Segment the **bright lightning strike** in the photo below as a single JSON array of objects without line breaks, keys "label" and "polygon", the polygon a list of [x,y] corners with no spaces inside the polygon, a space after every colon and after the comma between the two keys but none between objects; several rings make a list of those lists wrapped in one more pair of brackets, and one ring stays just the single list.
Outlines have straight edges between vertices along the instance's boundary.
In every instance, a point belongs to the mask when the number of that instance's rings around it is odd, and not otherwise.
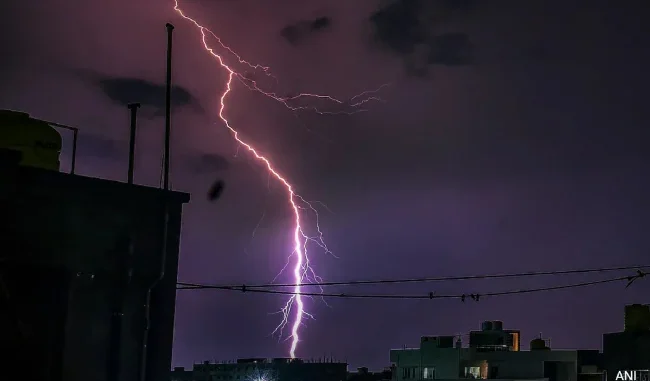
[{"label": "bright lightning strike", "polygon": [[[290,96],[281,96],[271,91],[266,91],[261,88],[257,81],[237,71],[225,63],[223,56],[215,52],[208,42],[209,37],[213,38],[221,49],[235,58],[239,64],[245,66],[254,71],[261,71],[267,76],[277,80],[271,73],[269,67],[252,64],[242,58],[232,49],[223,43],[218,36],[194,19],[188,16],[180,9],[178,0],[174,0],[175,4],[174,10],[182,17],[196,26],[201,33],[203,46],[217,61],[222,69],[229,73],[225,91],[221,95],[218,115],[239,145],[245,148],[259,161],[264,165],[272,176],[283,185],[287,193],[289,203],[294,215],[293,242],[293,250],[288,260],[286,268],[294,257],[293,278],[295,283],[294,292],[280,312],[283,316],[282,320],[274,332],[282,332],[283,328],[290,323],[292,312],[294,317],[291,326],[291,345],[289,353],[291,358],[295,358],[296,349],[300,340],[299,331],[304,319],[312,316],[306,311],[303,298],[300,294],[303,285],[320,280],[311,266],[307,248],[308,243],[315,243],[327,253],[331,253],[324,241],[322,232],[318,223],[318,213],[312,205],[296,193],[292,184],[276,170],[271,162],[259,153],[252,145],[241,139],[237,130],[233,128],[225,115],[227,97],[233,88],[233,80],[237,80],[250,90],[255,91],[280,103],[292,111],[309,110],[322,114],[352,114],[367,111],[359,107],[369,102],[376,101],[383,102],[375,95],[389,84],[385,84],[374,90],[366,91],[345,101],[326,95],[303,93]],[[341,111],[325,111],[312,106],[297,105],[297,102],[304,99],[315,99],[327,101],[340,107]],[[313,212],[316,217],[315,228],[318,235],[314,237],[306,234],[304,229],[301,211]]]}]

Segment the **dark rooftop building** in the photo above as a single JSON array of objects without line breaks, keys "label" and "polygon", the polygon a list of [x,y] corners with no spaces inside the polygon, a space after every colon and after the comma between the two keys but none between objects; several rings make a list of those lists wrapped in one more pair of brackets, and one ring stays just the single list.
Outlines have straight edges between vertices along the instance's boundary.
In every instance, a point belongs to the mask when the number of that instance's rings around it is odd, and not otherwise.
[{"label": "dark rooftop building", "polygon": [[347,377],[347,364],[333,361],[308,361],[300,359],[276,358],[271,359],[261,358],[253,358],[249,359],[239,359],[232,362],[212,363],[208,361],[200,364],[195,364],[193,370],[193,381],[233,380],[256,381],[345,381]]},{"label": "dark rooftop building", "polygon": [[607,381],[615,381],[619,371],[633,371],[650,369],[650,306],[639,304],[625,305],[624,332],[609,333],[603,334],[603,350],[604,368],[607,374]]},{"label": "dark rooftop building", "polygon": [[[18,136],[3,123],[8,121],[0,118],[0,208],[0,346],[3,354],[0,358],[0,373],[18,369],[22,378],[32,380],[100,381],[117,379],[124,381],[169,379],[171,358],[182,205],[190,200],[187,194],[58,172],[58,153],[61,143],[54,134]],[[25,116],[10,115],[12,123]],[[2,380],[8,374],[0,374]]]},{"label": "dark rooftop building", "polygon": [[193,373],[191,369],[186,369],[183,367],[175,367],[172,371],[169,380],[172,381],[193,381]]},{"label": "dark rooftop building", "polygon": [[359,367],[356,372],[349,372],[348,375],[347,381],[392,381],[392,368],[388,367],[384,369],[380,372],[372,372],[366,367]]}]

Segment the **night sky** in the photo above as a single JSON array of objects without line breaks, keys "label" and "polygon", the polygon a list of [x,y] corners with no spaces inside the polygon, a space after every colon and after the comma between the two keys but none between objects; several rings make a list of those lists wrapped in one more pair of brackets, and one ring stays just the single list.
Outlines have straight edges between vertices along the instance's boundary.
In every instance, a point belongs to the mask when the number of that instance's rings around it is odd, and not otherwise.
[{"label": "night sky", "polygon": [[[319,200],[321,226],[333,255],[314,250],[311,263],[325,280],[371,279],[648,264],[650,132],[647,101],[649,52],[648,8],[643,1],[433,1],[403,1],[394,7],[375,0],[185,0],[180,7],[214,31],[244,58],[270,67],[278,82],[259,73],[247,73],[282,96],[308,91],[346,98],[391,82],[380,94],[385,103],[368,103],[368,112],[351,115],[322,116],[308,111],[295,113],[235,82],[226,113],[232,125],[266,154],[307,200]],[[175,24],[172,187],[193,194],[184,211],[179,281],[208,283],[269,283],[283,267],[291,246],[292,222],[284,191],[244,149],[239,149],[216,115],[227,74],[202,47],[199,30],[173,11],[174,1],[6,1],[1,3],[0,108],[19,109],[38,117],[80,127],[78,173],[89,176],[126,181],[128,141],[128,101],[141,101],[135,182],[158,187],[162,152],[166,21]],[[308,358],[333,355],[356,366],[380,367],[388,364],[388,349],[418,344],[421,334],[464,334],[485,319],[503,319],[505,328],[522,329],[524,346],[541,331],[554,348],[600,348],[602,333],[622,330],[624,303],[646,302],[650,286],[642,281],[627,290],[619,283],[582,289],[484,299],[477,303],[443,300],[405,301],[313,300],[306,303],[316,320],[306,322],[297,355]],[[189,365],[194,361],[260,356],[286,356],[289,343],[270,335],[282,316],[274,315],[287,297],[204,290],[178,292],[173,365]],[[591,280],[595,276],[357,288],[361,293],[471,293]],[[217,178],[226,182],[221,199],[208,203],[207,191]],[[227,53],[226,62],[242,72],[247,70]],[[62,167],[69,166],[70,151],[66,145]],[[277,281],[292,282],[287,272]]]}]

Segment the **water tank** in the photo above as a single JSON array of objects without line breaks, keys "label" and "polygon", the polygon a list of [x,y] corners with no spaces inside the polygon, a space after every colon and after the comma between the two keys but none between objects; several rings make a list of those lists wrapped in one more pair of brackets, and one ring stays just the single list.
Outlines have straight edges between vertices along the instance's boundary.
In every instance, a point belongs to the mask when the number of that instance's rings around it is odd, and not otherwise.
[{"label": "water tank", "polygon": [[493,322],[491,321],[484,321],[482,324],[482,331],[491,331],[493,328]]},{"label": "water tank", "polygon": [[541,338],[537,338],[530,341],[530,349],[531,351],[536,350],[545,350],[549,349],[546,344],[545,340]]},{"label": "water tank", "polygon": [[637,332],[642,331],[646,331],[650,330],[650,305],[635,304],[625,306],[624,331],[633,331]]},{"label": "water tank", "polygon": [[503,322],[498,320],[494,320],[496,321],[492,321],[492,329],[495,331],[502,331],[503,329]]},{"label": "water tank", "polygon": [[31,118],[28,114],[20,112],[8,110],[0,110],[0,149],[19,152],[21,155],[20,165],[47,169],[59,171],[60,167],[59,159],[62,145],[61,135],[55,129],[45,122]]}]

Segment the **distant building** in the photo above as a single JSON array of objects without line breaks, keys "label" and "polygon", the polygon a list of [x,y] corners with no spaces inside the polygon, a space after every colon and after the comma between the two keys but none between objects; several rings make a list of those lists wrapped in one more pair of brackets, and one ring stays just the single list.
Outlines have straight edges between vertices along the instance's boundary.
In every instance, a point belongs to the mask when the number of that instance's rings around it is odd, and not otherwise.
[{"label": "distant building", "polygon": [[348,375],[347,381],[392,381],[392,368],[386,368],[379,372],[370,372],[367,367],[359,367],[356,372],[349,372]]},{"label": "distant building", "polygon": [[249,359],[241,359],[231,362],[214,363],[207,361],[200,364],[195,364],[192,371],[193,381],[280,381],[347,381],[347,364],[339,362],[325,362],[307,361],[299,359],[279,358],[268,359],[264,358],[251,358]]},{"label": "distant building", "polygon": [[158,381],[168,378],[171,360],[182,205],[190,200],[188,194],[59,172],[60,135],[45,122],[32,119],[27,114],[0,110],[0,281],[0,379],[10,379],[17,368],[25,380],[107,381]]},{"label": "distant building", "polygon": [[625,306],[624,331],[615,333],[608,333],[603,335],[603,366],[607,375],[607,381],[615,381],[619,371],[626,371],[645,370],[650,369],[650,305],[633,304]]},{"label": "distant building", "polygon": [[520,351],[520,331],[516,330],[504,330],[502,321],[484,321],[480,331],[470,331],[469,336],[469,346],[478,350],[497,351],[503,350],[508,351]]},{"label": "distant building", "polygon": [[191,369],[187,370],[183,367],[175,367],[171,373],[170,380],[171,381],[193,381],[193,372]]},{"label": "distant building", "polygon": [[569,381],[586,380],[584,375],[598,369],[599,354],[597,350],[551,350],[548,343],[540,338],[531,341],[529,351],[520,350],[519,331],[513,330],[503,330],[501,322],[483,322],[481,331],[471,331],[469,347],[463,347],[460,339],[454,340],[454,336],[422,336],[419,348],[406,348],[390,351],[390,360],[394,367],[393,381],[476,379],[543,380],[552,381]]}]

